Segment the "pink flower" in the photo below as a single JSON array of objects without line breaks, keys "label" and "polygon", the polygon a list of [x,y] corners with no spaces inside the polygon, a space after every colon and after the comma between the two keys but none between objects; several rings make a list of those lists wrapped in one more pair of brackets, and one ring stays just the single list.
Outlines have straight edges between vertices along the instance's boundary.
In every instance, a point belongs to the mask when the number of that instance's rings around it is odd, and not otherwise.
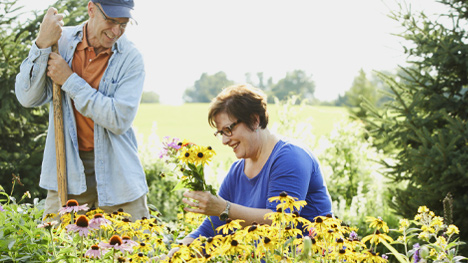
[{"label": "pink flower", "polygon": [[[101,253],[99,249],[100,249],[98,245],[92,245],[90,249],[85,253],[85,256],[91,258],[99,258],[100,260],[101,256]],[[104,250],[103,252],[105,253]]]},{"label": "pink flower", "polygon": [[114,235],[110,238],[109,243],[103,242],[99,243],[99,247],[106,249],[112,249],[119,250],[123,253],[126,251],[131,252],[129,253],[133,252],[133,250],[132,246],[129,245],[124,243],[120,236],[116,235]]},{"label": "pink flower", "polygon": [[96,213],[93,218],[89,221],[89,228],[94,229],[98,229],[103,225],[107,225],[111,224],[111,221],[105,218],[101,213]]},{"label": "pink flower", "polygon": [[57,223],[58,225],[58,221],[55,221],[55,220],[51,222],[46,222],[42,224],[40,224],[36,227],[38,228],[42,228],[49,229],[56,225]]},{"label": "pink flower", "polygon": [[87,236],[89,232],[89,222],[88,218],[84,215],[82,215],[78,217],[75,224],[71,224],[66,226],[67,231],[70,232],[70,231],[75,232],[79,232],[79,235],[82,236]]},{"label": "pink flower", "polygon": [[61,216],[67,213],[69,213],[73,211],[75,213],[79,211],[86,211],[90,209],[86,206],[89,204],[85,204],[81,206],[80,207],[77,201],[73,199],[69,199],[71,200],[68,200],[65,206],[59,209],[59,213]]}]

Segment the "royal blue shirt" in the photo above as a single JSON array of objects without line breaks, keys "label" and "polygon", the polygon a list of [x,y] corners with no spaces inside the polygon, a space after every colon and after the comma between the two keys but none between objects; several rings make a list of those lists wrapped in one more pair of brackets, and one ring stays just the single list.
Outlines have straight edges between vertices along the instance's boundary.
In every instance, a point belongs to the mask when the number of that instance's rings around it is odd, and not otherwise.
[{"label": "royal blue shirt", "polygon": [[[281,192],[285,191],[290,196],[298,198],[298,200],[304,200],[308,203],[300,212],[301,216],[311,221],[317,216],[322,216],[332,213],[332,209],[331,198],[328,192],[327,187],[322,174],[319,163],[311,151],[305,148],[286,140],[279,140],[275,146],[272,152],[264,166],[258,175],[251,179],[246,176],[244,172],[245,159],[236,161],[231,167],[220,188],[218,195],[224,199],[237,204],[249,207],[276,210],[277,203],[268,201],[269,198],[279,196]],[[201,235],[207,237],[216,235],[208,219],[206,219],[196,230],[189,234],[190,237],[196,238]],[[215,229],[225,223],[216,216],[210,216]]]}]

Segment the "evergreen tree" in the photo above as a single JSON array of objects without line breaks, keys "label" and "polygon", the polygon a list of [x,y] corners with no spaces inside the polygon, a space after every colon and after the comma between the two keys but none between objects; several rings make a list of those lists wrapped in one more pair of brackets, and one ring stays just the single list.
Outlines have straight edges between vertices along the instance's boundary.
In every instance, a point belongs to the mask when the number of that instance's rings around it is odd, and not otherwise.
[{"label": "evergreen tree", "polygon": [[[449,193],[453,196],[453,222],[445,222],[456,224],[460,229],[461,240],[468,241],[468,221],[465,217],[468,213],[468,67],[467,61],[468,49],[467,41],[468,35],[464,27],[468,21],[468,2],[463,1],[445,0],[440,2],[451,8],[447,14],[432,18],[422,13],[414,14],[402,8],[392,14],[393,18],[401,23],[405,31],[400,36],[410,42],[405,49],[410,66],[401,68],[401,73],[396,77],[384,74],[380,74],[393,91],[393,100],[387,103],[384,111],[380,111],[369,103],[365,104],[370,115],[364,119],[370,124],[372,137],[380,139],[375,141],[376,146],[391,152],[395,159],[395,163],[385,163],[389,169],[386,175],[404,187],[393,191],[393,208],[404,217],[411,218],[420,206],[426,206],[439,215],[444,215],[443,200]],[[468,251],[467,246],[463,246],[464,254]]]},{"label": "evergreen tree", "polygon": [[[24,107],[19,104],[14,93],[15,87],[15,81],[21,62],[27,57],[30,48],[36,36],[45,11],[41,11],[39,16],[36,12],[32,18],[24,22],[20,22],[21,8],[17,0],[7,0],[0,3],[0,96],[0,151],[0,183],[7,192],[11,192],[13,175],[20,177],[23,185],[19,185],[19,181],[15,181],[15,188],[13,195],[17,198],[22,196],[25,191],[29,191],[35,197],[45,197],[46,192],[38,187],[38,183],[45,141],[45,134],[48,123],[48,110],[47,106],[30,109]],[[86,8],[87,1],[80,0],[72,1],[59,1],[53,6],[61,12],[68,10],[67,15],[64,19],[65,26],[80,23],[87,17]]]}]

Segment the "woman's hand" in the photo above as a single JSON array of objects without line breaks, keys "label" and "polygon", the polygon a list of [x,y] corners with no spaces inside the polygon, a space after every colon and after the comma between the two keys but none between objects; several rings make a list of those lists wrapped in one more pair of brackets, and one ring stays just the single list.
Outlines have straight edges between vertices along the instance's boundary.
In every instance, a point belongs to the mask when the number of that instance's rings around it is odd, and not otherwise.
[{"label": "woman's hand", "polygon": [[208,192],[196,191],[187,191],[182,195],[187,198],[182,199],[183,202],[190,206],[183,209],[188,212],[201,213],[210,216],[219,216],[224,210],[226,206],[226,201],[219,196],[215,196]]}]

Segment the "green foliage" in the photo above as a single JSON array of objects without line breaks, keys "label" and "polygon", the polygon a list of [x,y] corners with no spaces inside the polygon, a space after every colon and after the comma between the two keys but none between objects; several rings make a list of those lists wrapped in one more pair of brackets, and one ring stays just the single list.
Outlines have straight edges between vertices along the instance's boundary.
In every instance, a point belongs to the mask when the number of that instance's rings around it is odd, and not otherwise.
[{"label": "green foliage", "polygon": [[222,89],[234,83],[233,81],[229,80],[224,72],[221,71],[213,75],[210,75],[206,73],[202,74],[199,80],[195,81],[194,87],[186,90],[184,94],[184,101],[190,103],[201,102],[205,103],[209,102],[220,93]]},{"label": "green foliage", "polygon": [[[381,111],[368,104],[366,106],[370,114],[365,120],[371,126],[370,132],[373,137],[380,138],[373,143],[379,148],[385,149],[395,157],[396,163],[383,163],[390,170],[386,175],[394,181],[407,186],[393,192],[392,206],[402,215],[408,217],[418,206],[426,205],[434,210],[436,214],[443,214],[443,199],[449,192],[453,197],[453,213],[454,223],[462,228],[461,239],[468,240],[468,221],[464,218],[468,213],[468,139],[468,66],[467,62],[468,46],[465,42],[468,36],[464,26],[467,21],[466,11],[468,7],[468,3],[464,1],[440,1],[452,7],[448,14],[435,18],[430,18],[423,13],[415,14],[402,8],[392,14],[393,18],[401,23],[405,30],[400,36],[413,43],[404,49],[409,57],[410,67],[401,68],[402,72],[396,77],[380,74],[382,78],[393,91],[392,101]],[[393,148],[387,148],[390,143]],[[468,249],[464,248],[466,254]]]},{"label": "green foliage", "polygon": [[[8,192],[11,188],[12,173],[21,177],[23,185],[18,186],[17,194],[28,190],[36,196],[44,197],[46,192],[37,186],[38,178],[40,173],[43,151],[45,143],[45,133],[48,122],[48,108],[44,106],[32,109],[26,109],[19,104],[14,93],[15,81],[21,63],[27,56],[45,12],[40,15],[35,14],[34,18],[22,23],[19,18],[21,9],[16,0],[8,0],[0,3],[0,47],[0,94],[1,99],[0,104],[0,146],[0,184],[4,185]],[[73,25],[82,22],[85,18],[87,1],[79,0],[72,1],[58,1],[54,6],[61,12],[67,11],[67,15],[64,19],[65,25]]]},{"label": "green foliage", "polygon": [[173,171],[165,162],[159,159],[152,164],[145,166],[145,172],[149,189],[148,202],[151,210],[155,208],[159,211],[161,218],[168,222],[171,221],[175,221],[177,218],[178,211],[177,207],[182,204],[182,195],[183,191],[172,191],[177,184],[177,181],[173,179],[172,175]]},{"label": "green foliage", "polygon": [[10,193],[12,185],[12,174],[22,177],[22,182],[25,186],[18,186],[21,192],[28,190],[37,196],[43,193],[37,186],[37,176],[39,175],[43,149],[45,142],[45,131],[47,127],[47,108],[43,107],[34,109],[26,109],[19,104],[14,93],[15,79],[22,61],[27,56],[29,47],[34,36],[24,29],[35,25],[37,30],[38,25],[35,20],[31,21],[27,25],[19,22],[20,9],[17,5],[17,1],[5,1],[0,4],[0,37],[2,40],[0,43],[0,88],[0,98],[0,125],[2,128],[0,130],[0,184],[5,186],[6,190]]},{"label": "green foliage", "polygon": [[140,104],[141,103],[159,103],[159,95],[157,93],[153,92],[143,92],[141,100]]},{"label": "green foliage", "polygon": [[0,251],[2,251],[0,258],[0,262],[46,262],[48,258],[48,243],[50,236],[41,229],[37,229],[37,224],[41,221],[43,210],[41,210],[36,198],[33,204],[21,204],[22,199],[17,203],[12,199],[4,192],[0,190],[1,202],[7,201],[4,207],[4,211],[0,212]]}]

